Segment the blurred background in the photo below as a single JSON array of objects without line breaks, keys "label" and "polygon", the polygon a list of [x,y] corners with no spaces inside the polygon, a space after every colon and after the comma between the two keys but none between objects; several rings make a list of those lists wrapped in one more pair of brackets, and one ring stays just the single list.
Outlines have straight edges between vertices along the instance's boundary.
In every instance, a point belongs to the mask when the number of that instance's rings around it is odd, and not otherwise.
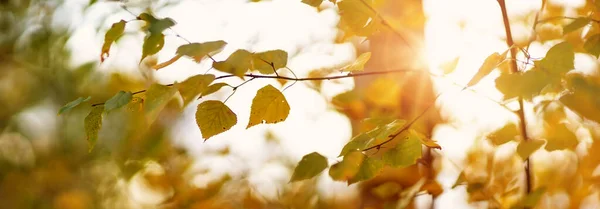
[{"label": "blurred background", "polygon": [[[383,31],[367,38],[347,37],[338,29],[339,17],[336,6],[326,1],[317,9],[295,0],[133,0],[129,1],[75,0],[0,0],[0,208],[49,208],[72,209],[95,208],[389,208],[400,189],[382,192],[392,181],[397,188],[408,188],[422,178],[428,179],[422,191],[410,204],[410,208],[506,208],[518,201],[524,180],[523,161],[515,152],[516,141],[496,147],[485,139],[487,134],[518,118],[503,106],[516,109],[514,102],[501,102],[502,94],[494,87],[495,72],[470,90],[461,91],[489,54],[507,50],[500,8],[495,0],[374,0],[373,5],[400,33]],[[150,127],[145,127],[140,116],[123,110],[116,110],[107,114],[95,149],[89,154],[82,121],[92,108],[88,105],[82,105],[65,114],[57,115],[59,107],[77,98],[91,96],[90,104],[104,102],[120,90],[136,91],[145,89],[152,83],[169,84],[209,70],[212,63],[209,59],[199,63],[183,59],[159,71],[151,69],[152,65],[168,60],[186,40],[194,42],[225,40],[228,44],[214,59],[223,60],[236,49],[255,51],[282,49],[289,53],[288,67],[299,77],[324,76],[336,73],[335,69],[352,61],[363,52],[373,52],[365,71],[400,69],[421,69],[423,73],[408,73],[295,84],[283,92],[292,108],[285,123],[257,126],[246,130],[250,103],[257,90],[267,84],[282,88],[292,84],[273,80],[256,80],[243,86],[225,103],[237,114],[239,121],[231,130],[204,141],[194,119],[196,104],[209,99],[224,100],[232,93],[228,87],[183,107],[178,101],[172,100]],[[344,182],[334,182],[326,173],[310,180],[288,183],[295,165],[306,154],[316,151],[328,157],[330,163],[337,162],[340,149],[355,135],[369,129],[361,121],[367,117],[389,116],[411,120],[433,102],[436,106],[414,125],[442,146],[442,150],[426,149],[424,156],[425,163],[400,169],[386,169],[374,179],[349,186]],[[541,151],[534,153],[535,172],[542,175],[535,184],[557,184],[542,199],[541,208],[598,208],[598,191],[590,186],[584,191],[568,184],[576,179],[583,185],[596,180],[578,180],[576,173],[595,169],[599,162],[587,151],[598,134],[598,125],[560,107],[559,115],[578,125],[569,127],[580,142],[575,150]],[[124,35],[112,47],[110,57],[102,64],[99,59],[105,31],[115,22],[135,19],[136,15],[150,10],[158,17],[170,17],[178,23],[166,32],[165,46],[161,52],[140,62],[143,35],[135,23],[127,24]],[[524,45],[533,37],[532,24],[543,2],[510,0],[507,4],[516,44]],[[593,2],[582,0],[547,1],[547,11],[542,17],[561,15],[575,16],[588,14]],[[560,36],[551,25],[543,25],[542,41],[533,42],[529,49],[531,57],[542,57]],[[489,193],[474,193],[463,186],[453,186],[461,171],[472,179],[494,177],[493,185],[482,190]],[[597,76],[597,61],[588,55],[578,54],[576,58],[577,71]],[[533,133],[544,132],[537,120],[543,117],[529,104],[527,113]],[[233,78],[226,82],[236,86],[244,81]],[[434,99],[439,92],[445,92],[439,99]]]}]

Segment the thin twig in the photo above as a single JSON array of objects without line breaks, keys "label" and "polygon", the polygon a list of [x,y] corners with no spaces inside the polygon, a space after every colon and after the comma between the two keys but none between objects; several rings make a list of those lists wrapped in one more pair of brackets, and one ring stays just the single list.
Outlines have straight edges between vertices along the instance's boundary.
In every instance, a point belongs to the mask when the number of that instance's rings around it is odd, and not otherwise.
[{"label": "thin twig", "polygon": [[[512,34],[509,21],[506,7],[505,0],[497,0],[501,10],[506,36],[506,44],[510,47],[514,45],[513,39],[512,38]],[[528,137],[526,124],[526,120],[524,112],[524,102],[522,97],[519,97],[518,101],[519,105],[519,110],[516,112],[520,120],[520,125],[521,133],[523,140],[527,141]],[[529,156],[526,160],[525,172],[526,178],[526,183],[525,188],[526,194],[531,193],[532,187],[532,178],[530,168],[530,160]],[[517,68],[517,64],[515,60],[516,58],[516,49],[512,48],[510,49],[511,57],[515,59],[510,61],[510,69],[511,73],[516,73],[520,70]]]},{"label": "thin twig", "polygon": [[233,90],[231,94],[222,102],[225,103],[226,103],[230,97],[234,95],[237,91],[238,88],[251,81],[257,78],[252,78],[248,80],[247,80],[240,84],[232,88]]}]

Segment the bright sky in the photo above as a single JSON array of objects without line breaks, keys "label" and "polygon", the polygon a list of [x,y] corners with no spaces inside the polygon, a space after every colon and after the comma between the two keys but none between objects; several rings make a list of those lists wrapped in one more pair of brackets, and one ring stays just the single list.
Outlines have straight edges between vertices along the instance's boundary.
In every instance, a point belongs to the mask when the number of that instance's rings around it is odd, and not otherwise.
[{"label": "bright sky", "polygon": [[[265,197],[275,197],[281,185],[286,184],[291,174],[284,166],[272,160],[289,155],[294,163],[304,155],[316,151],[327,156],[332,163],[346,141],[351,138],[350,122],[345,116],[333,110],[326,102],[331,96],[352,88],[354,84],[350,78],[339,84],[325,81],[324,88],[326,92],[322,95],[301,84],[297,84],[284,92],[291,107],[291,112],[286,122],[274,125],[261,125],[245,130],[251,101],[255,91],[267,84],[280,85],[275,81],[255,80],[242,87],[226,103],[238,115],[238,125],[204,143],[194,119],[195,107],[201,100],[189,105],[180,121],[175,126],[173,133],[176,143],[188,149],[197,160],[195,167],[200,170],[210,168],[210,172],[197,176],[192,183],[201,186],[226,173],[235,177],[250,171],[249,179]],[[193,42],[225,40],[228,44],[223,52],[214,57],[218,60],[222,60],[239,48],[255,51],[282,49],[288,51],[290,59],[288,65],[301,78],[310,70],[351,61],[356,56],[353,46],[349,44],[333,44],[338,18],[335,10],[330,7],[320,12],[295,0],[279,0],[251,3],[240,0],[189,0],[156,14],[162,17],[170,17],[177,21],[174,31]],[[466,84],[488,55],[494,52],[503,52],[507,48],[503,39],[504,33],[499,6],[495,0],[424,0],[424,7],[428,19],[426,27],[426,57],[433,73],[439,73],[438,65],[460,56],[460,61],[455,71],[446,78],[436,78],[436,85],[445,91],[458,92],[460,88],[451,82]],[[443,155],[447,157],[439,180],[449,189],[460,171],[450,161],[461,167],[466,151],[482,131],[487,132],[499,127],[507,120],[517,119],[482,94],[499,101],[501,96],[494,88],[493,81],[498,74],[494,74],[473,88],[477,92],[447,93],[438,101],[438,105],[448,117],[457,120],[455,126],[439,125],[433,136],[443,147]],[[104,34],[96,34],[94,29],[105,15],[109,18],[100,26],[106,28],[120,19],[134,19],[131,15],[119,9],[116,3],[98,3],[85,16],[71,18],[77,29],[70,43],[76,53],[73,62],[77,64],[98,59]],[[111,51],[111,57],[100,67],[106,70],[118,66],[137,70],[143,36],[125,36]],[[155,76],[160,83],[170,83],[183,80],[192,75],[204,73],[212,63],[208,61],[197,64],[184,58],[174,64],[157,72]],[[354,193],[345,183],[333,182],[326,175],[322,175],[320,186],[323,190],[331,191],[330,195],[341,196]],[[439,206],[447,201],[459,208],[468,208],[462,186],[453,191],[446,192],[438,198]],[[508,1],[509,15],[520,14],[539,9],[540,1]],[[179,45],[186,43],[171,34],[166,39],[166,46],[158,55],[159,62],[170,59]],[[531,29],[521,25],[514,25],[515,39],[526,37]],[[266,141],[264,136],[268,131],[281,140],[281,148]],[[204,99],[225,99],[230,93],[228,88]],[[548,46],[532,45],[531,51],[543,56]],[[232,154],[226,158],[214,153],[228,146]],[[87,0],[72,0],[73,4],[62,8],[67,11],[78,7],[72,5],[87,3]],[[126,72],[137,76],[141,73],[135,70]],[[232,85],[242,81],[231,78]],[[129,27],[125,31],[135,30]]]}]

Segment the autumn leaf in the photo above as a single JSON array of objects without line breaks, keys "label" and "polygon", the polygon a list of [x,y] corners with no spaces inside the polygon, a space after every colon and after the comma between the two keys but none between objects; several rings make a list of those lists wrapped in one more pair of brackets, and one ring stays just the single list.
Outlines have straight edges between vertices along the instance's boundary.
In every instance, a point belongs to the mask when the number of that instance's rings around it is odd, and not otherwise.
[{"label": "autumn leaf", "polygon": [[545,147],[546,151],[562,150],[567,149],[574,150],[578,143],[577,138],[573,132],[568,129],[564,123],[560,123],[558,124],[551,124],[551,129],[549,126],[546,130],[546,137],[547,143]]},{"label": "autumn leaf", "polygon": [[545,142],[542,140],[528,139],[530,140],[525,140],[521,141],[517,147],[517,152],[522,159],[524,160],[526,159],[532,154],[544,145]]},{"label": "autumn leaf", "polygon": [[507,124],[501,128],[487,135],[487,137],[492,143],[493,144],[497,146],[504,144],[510,141],[515,140],[518,135],[519,137],[519,132],[515,123],[509,123]]},{"label": "autumn leaf", "polygon": [[208,95],[209,95],[216,92],[221,89],[221,88],[225,86],[229,86],[229,84],[224,83],[220,82],[222,83],[215,83],[209,86],[202,92],[201,97]]},{"label": "autumn leaf", "polygon": [[123,34],[125,28],[126,22],[127,21],[122,20],[118,22],[113,24],[112,24],[111,28],[106,32],[101,52],[101,62],[102,62],[107,58],[109,57],[109,52],[112,44]]},{"label": "autumn leaf", "polygon": [[64,105],[64,106],[59,109],[58,114],[59,115],[65,112],[71,111],[70,110],[84,102],[86,102],[90,100],[92,98],[89,96],[86,98],[80,97],[75,100],[72,101]]},{"label": "autumn leaf", "polygon": [[312,152],[312,153],[305,155],[300,161],[294,170],[293,174],[291,177],[290,182],[299,181],[312,178],[319,174],[327,168],[328,164],[327,159],[323,156],[316,152]]},{"label": "autumn leaf", "polygon": [[440,145],[435,141],[421,133],[413,129],[409,129],[409,133],[416,136],[420,139],[422,144],[430,148],[440,149],[440,150],[442,149]]},{"label": "autumn leaf", "polygon": [[370,193],[381,199],[386,199],[398,194],[402,189],[402,186],[396,182],[390,181],[382,184],[372,189],[371,189]]},{"label": "autumn leaf", "polygon": [[467,88],[475,85],[485,77],[491,73],[506,57],[506,52],[505,52],[501,55],[496,52],[488,56],[478,71],[467,84]]},{"label": "autumn leaf", "polygon": [[120,91],[113,96],[113,97],[106,101],[105,105],[104,106],[104,111],[108,113],[112,110],[116,109],[128,104],[131,101],[132,97],[132,93],[128,91],[127,92],[123,91]]},{"label": "autumn leaf", "polygon": [[529,100],[536,96],[540,95],[543,89],[549,85],[558,84],[560,83],[560,77],[551,76],[547,73],[537,68],[535,68],[522,73],[521,72],[513,73],[503,73],[495,80],[495,84],[497,89],[504,94],[504,100],[506,100],[517,97],[522,97],[525,99]]},{"label": "autumn leaf", "polygon": [[194,61],[199,62],[206,56],[211,56],[216,53],[220,52],[227,43],[224,41],[220,40],[216,41],[201,43],[192,43],[179,46],[176,52],[178,55],[185,56],[192,58]]},{"label": "autumn leaf", "polygon": [[175,25],[175,21],[170,18],[165,18],[159,19],[148,13],[141,13],[137,18],[146,22],[145,28],[152,34],[159,34],[163,32],[165,30]]},{"label": "autumn leaf", "polygon": [[596,57],[597,59],[600,54],[600,34],[596,34],[596,35],[591,36],[585,41],[584,45],[584,49],[590,54]]},{"label": "autumn leaf", "polygon": [[246,128],[249,128],[255,125],[263,123],[276,123],[284,121],[287,117],[290,111],[290,107],[287,101],[282,93],[277,89],[271,85],[267,85],[257,91],[257,93],[252,102],[249,122]]},{"label": "autumn leaf", "polygon": [[156,54],[157,53],[163,48],[164,44],[164,35],[161,33],[152,33],[148,35],[147,35],[144,41],[143,45],[142,56],[140,60],[140,64],[145,57]]},{"label": "autumn leaf", "polygon": [[588,18],[582,17],[578,17],[580,18],[576,18],[575,20],[568,24],[563,27],[563,34],[566,35],[566,34],[574,31],[585,26],[590,23],[591,20]]},{"label": "autumn leaf", "polygon": [[152,84],[146,92],[146,96],[144,106],[143,104],[143,109],[147,119],[148,123],[152,123],[158,116],[159,114],[176,92],[178,89],[158,84]]},{"label": "autumn leaf", "polygon": [[207,140],[211,137],[224,132],[228,130],[232,127],[237,123],[237,117],[235,113],[221,101],[210,100],[202,103],[198,105],[196,113],[196,122],[201,132],[204,139]]},{"label": "autumn leaf", "polygon": [[302,3],[304,3],[313,7],[319,7],[321,4],[323,0],[302,0]]},{"label": "autumn leaf", "polygon": [[382,161],[378,159],[369,157],[365,157],[361,164],[359,169],[357,173],[351,178],[348,181],[348,185],[350,185],[360,181],[362,181],[370,179],[376,176],[382,169],[384,165]]},{"label": "autumn leaf", "polygon": [[383,160],[385,164],[395,167],[406,167],[415,164],[420,157],[421,159],[422,153],[422,147],[421,140],[416,135],[410,134],[406,138],[401,140],[396,146],[396,147],[387,151],[383,156]]},{"label": "autumn leaf", "polygon": [[281,50],[273,50],[269,51],[263,52],[253,54],[253,69],[258,71],[262,74],[272,74],[276,72],[276,70],[283,68],[287,66],[288,56],[288,52]]},{"label": "autumn leaf", "polygon": [[233,53],[224,61],[213,62],[213,68],[217,69],[217,70],[237,76],[243,79],[244,75],[252,66],[252,60],[253,58],[252,53],[242,49],[239,49]]},{"label": "autumn leaf", "polygon": [[198,95],[202,93],[206,90],[210,83],[214,82],[215,76],[212,74],[208,74],[204,75],[196,75],[191,77],[187,79],[182,83],[178,83],[174,86],[179,90],[184,102],[184,106],[188,104]]},{"label": "autumn leaf", "polygon": [[372,178],[379,173],[379,171],[383,168],[383,164],[381,161],[374,158],[370,158],[359,151],[353,151],[344,156],[343,160],[331,166],[329,172],[330,177],[334,180],[339,181],[347,181],[348,185],[361,181],[366,180]]},{"label": "autumn leaf", "polygon": [[511,207],[511,209],[519,209],[534,208],[538,203],[542,196],[546,191],[546,187],[541,187],[536,189],[532,192],[526,195],[522,200]]},{"label": "autumn leaf", "polygon": [[457,178],[455,182],[451,188],[453,189],[457,187],[466,183],[467,183],[466,175],[465,175],[464,171],[462,171]]},{"label": "autumn leaf", "polygon": [[560,98],[560,102],[570,109],[587,119],[600,123],[600,103],[600,82],[598,82],[597,77],[593,77],[587,78],[580,74],[572,74],[566,79],[569,92]]},{"label": "autumn leaf", "polygon": [[341,68],[340,70],[343,72],[347,72],[362,71],[364,70],[364,66],[369,60],[371,56],[371,52],[366,52],[362,54],[354,61],[354,62]]},{"label": "autumn leaf", "polygon": [[368,1],[358,0],[344,0],[337,4],[339,9],[340,19],[340,27],[347,33],[346,36],[348,37],[353,35],[364,36],[368,36],[377,31],[382,25],[377,15],[374,11],[369,8],[370,7],[372,8]]},{"label": "autumn leaf", "polygon": [[570,43],[566,42],[561,43],[557,44],[550,48],[546,55],[543,59],[536,63],[536,67],[540,67],[543,70],[549,73],[559,75],[563,75],[574,68],[574,57],[575,55],[573,47]]},{"label": "autumn leaf", "polygon": [[370,136],[365,133],[362,133],[354,137],[343,147],[341,152],[338,157],[344,156],[349,153],[353,151],[360,151],[366,148],[368,143],[373,137]]},{"label": "autumn leaf", "polygon": [[86,132],[88,144],[88,151],[91,152],[95,146],[96,143],[98,139],[99,132],[101,128],[102,124],[102,114],[104,110],[105,109],[101,106],[94,106],[91,111],[86,117],[84,121],[85,132]]}]

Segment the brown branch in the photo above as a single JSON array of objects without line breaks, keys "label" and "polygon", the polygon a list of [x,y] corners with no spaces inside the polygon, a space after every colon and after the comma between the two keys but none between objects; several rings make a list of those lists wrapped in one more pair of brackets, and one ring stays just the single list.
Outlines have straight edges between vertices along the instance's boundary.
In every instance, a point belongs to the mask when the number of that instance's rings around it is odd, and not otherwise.
[{"label": "brown branch", "polygon": [[[501,10],[502,14],[503,20],[506,36],[506,44],[511,47],[510,51],[512,59],[510,61],[510,69],[511,73],[518,73],[519,69],[517,68],[517,64],[515,60],[516,58],[516,48],[512,47],[514,44],[512,37],[512,34],[509,21],[506,7],[505,0],[497,0]],[[520,126],[521,134],[524,141],[528,140],[528,137],[526,124],[526,120],[524,112],[524,106],[523,97],[518,97],[519,109],[517,113],[520,120]],[[526,160],[525,172],[526,178],[526,183],[525,187],[526,194],[531,193],[532,187],[532,182],[530,158],[529,156]]]}]

